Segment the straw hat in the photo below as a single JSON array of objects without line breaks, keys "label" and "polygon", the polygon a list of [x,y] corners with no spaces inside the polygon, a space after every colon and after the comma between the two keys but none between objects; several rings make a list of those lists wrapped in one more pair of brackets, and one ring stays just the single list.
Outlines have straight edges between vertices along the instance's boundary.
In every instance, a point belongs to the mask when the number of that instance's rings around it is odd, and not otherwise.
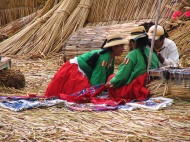
[{"label": "straw hat", "polygon": [[146,36],[147,35],[145,30],[144,26],[140,26],[132,28],[130,32],[130,36],[127,37],[127,39],[132,39],[136,41],[138,39]]},{"label": "straw hat", "polygon": [[118,45],[123,45],[128,44],[128,41],[127,40],[122,38],[121,36],[122,35],[118,33],[115,33],[108,35],[107,38],[105,45],[104,44],[103,48],[106,48]]},{"label": "straw hat", "polygon": [[[158,25],[157,24],[157,29],[155,37],[155,41],[156,40],[160,38],[160,36],[164,35],[164,28],[162,26]],[[153,39],[153,33],[155,29],[155,25],[154,25],[152,26],[151,26],[147,34],[148,34],[149,39]]]}]

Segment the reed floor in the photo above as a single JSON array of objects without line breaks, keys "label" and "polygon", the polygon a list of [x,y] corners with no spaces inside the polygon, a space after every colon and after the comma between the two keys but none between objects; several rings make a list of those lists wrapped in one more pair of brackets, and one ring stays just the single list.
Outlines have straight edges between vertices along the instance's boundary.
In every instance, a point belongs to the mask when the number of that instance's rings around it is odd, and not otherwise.
[{"label": "reed floor", "polygon": [[[190,102],[178,99],[175,99],[174,104],[171,106],[162,110],[156,111],[142,109],[131,111],[122,111],[88,112],[71,111],[63,106],[57,106],[46,108],[41,108],[18,112],[14,112],[0,107],[0,141],[5,142],[13,142],[17,141],[24,142],[28,141],[35,142],[59,142],[68,141],[77,142],[81,141],[104,142],[151,142],[164,141],[177,142],[181,141],[185,142],[190,141]],[[22,90],[17,90],[10,88],[0,87],[0,95],[26,95],[30,93],[34,93],[39,95],[43,95],[45,89],[57,70],[63,62],[61,53],[44,59],[22,59],[21,57],[12,59],[12,69],[19,69],[24,73],[26,80],[26,87]]]}]

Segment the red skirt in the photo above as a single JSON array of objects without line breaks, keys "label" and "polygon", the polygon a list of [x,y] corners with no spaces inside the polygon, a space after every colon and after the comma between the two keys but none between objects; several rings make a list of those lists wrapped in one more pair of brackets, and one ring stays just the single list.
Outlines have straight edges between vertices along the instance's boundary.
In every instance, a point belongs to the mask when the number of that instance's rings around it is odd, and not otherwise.
[{"label": "red skirt", "polygon": [[[133,100],[137,100],[139,101],[146,100],[149,96],[150,92],[149,90],[145,88],[145,82],[147,73],[144,73],[144,74],[140,76],[133,80],[130,84],[122,86],[123,87],[117,88],[108,88],[108,94],[110,99],[115,101],[119,103],[124,103],[129,102]],[[115,74],[111,75],[108,79],[109,80],[115,76]]]},{"label": "red skirt", "polygon": [[78,69],[78,65],[73,63],[72,65],[69,60],[66,63],[61,66],[61,67],[57,72],[48,86],[46,90],[45,95],[47,97],[52,97],[54,96],[59,97],[61,93],[62,94],[72,94],[79,91],[83,90],[83,89],[91,87],[90,81],[89,81],[87,77],[82,74]]},{"label": "red skirt", "polygon": [[[60,97],[61,99],[66,100],[69,102],[82,103],[86,103],[91,102],[95,104],[105,104],[113,106],[116,106],[120,104],[124,104],[133,100],[137,100],[139,101],[146,100],[149,96],[149,90],[148,90],[144,87],[146,78],[146,73],[142,75],[133,80],[129,85],[125,85],[119,88],[108,88],[108,92],[109,98],[97,98],[97,95],[101,93],[102,91],[106,89],[105,84],[97,85],[98,86],[93,86],[72,94],[61,94]],[[115,76],[113,75],[112,74],[109,78],[109,80]]]}]

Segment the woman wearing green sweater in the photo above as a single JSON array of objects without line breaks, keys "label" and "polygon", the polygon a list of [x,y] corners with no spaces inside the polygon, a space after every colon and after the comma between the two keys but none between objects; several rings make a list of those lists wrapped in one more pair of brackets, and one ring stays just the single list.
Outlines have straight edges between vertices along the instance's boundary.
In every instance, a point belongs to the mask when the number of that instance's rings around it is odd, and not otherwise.
[{"label": "woman wearing green sweater", "polygon": [[[107,89],[108,87],[108,92],[110,99],[115,101],[119,103],[126,102],[128,102],[132,100],[144,100],[148,98],[149,96],[149,92],[150,91],[145,88],[145,84],[147,73],[147,69],[148,61],[150,50],[148,46],[149,45],[150,45],[148,38],[148,37],[143,26],[138,26],[140,27],[136,27],[131,30],[131,35],[129,36],[130,42],[131,47],[132,46],[133,50],[128,53],[125,58],[123,62],[119,67],[117,73],[109,77],[109,81],[106,83]],[[153,52],[152,57],[151,64],[150,68],[157,68],[159,67],[159,63],[157,55]]]},{"label": "woman wearing green sweater", "polygon": [[57,72],[47,88],[47,89],[44,95],[48,97],[57,96],[61,98],[60,94],[66,94],[68,95],[82,90],[86,88],[100,84],[105,84],[108,78],[114,71],[114,66],[115,56],[119,56],[123,53],[124,49],[124,45],[129,42],[128,41],[122,38],[120,34],[116,33],[118,34],[113,34],[109,35],[102,46],[100,50],[94,50],[81,55],[72,59],[71,59],[64,64],[62,66]]}]

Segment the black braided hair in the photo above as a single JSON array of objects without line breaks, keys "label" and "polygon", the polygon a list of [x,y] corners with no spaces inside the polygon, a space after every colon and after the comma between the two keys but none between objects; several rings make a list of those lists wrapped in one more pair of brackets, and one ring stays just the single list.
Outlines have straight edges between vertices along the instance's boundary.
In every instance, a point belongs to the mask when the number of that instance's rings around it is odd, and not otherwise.
[{"label": "black braided hair", "polygon": [[107,43],[107,39],[105,39],[101,47],[101,50],[103,50],[99,52],[99,54],[103,54],[107,52],[113,48],[103,48],[106,43]]},{"label": "black braided hair", "polygon": [[103,50],[99,52],[99,54],[103,54],[109,51],[112,52],[112,48],[110,46],[109,48],[101,49]]},{"label": "black braided hair", "polygon": [[103,54],[109,51],[112,51],[112,48],[104,48],[106,49],[103,48],[107,41],[107,39],[105,39],[105,40],[101,47],[101,51],[100,52],[96,52],[90,57],[88,57],[90,58],[86,60],[86,63],[92,68],[94,68],[98,59],[101,53],[102,54]]},{"label": "black braided hair", "polygon": [[148,45],[149,47],[150,43],[150,40],[149,42],[148,36],[147,36],[137,39],[136,44],[137,42],[136,48],[140,48],[138,49],[140,50],[145,62],[147,68],[148,64],[148,59],[144,51],[144,47]]},{"label": "black braided hair", "polygon": [[107,39],[105,39],[101,47],[102,50],[104,46],[107,42]]}]

